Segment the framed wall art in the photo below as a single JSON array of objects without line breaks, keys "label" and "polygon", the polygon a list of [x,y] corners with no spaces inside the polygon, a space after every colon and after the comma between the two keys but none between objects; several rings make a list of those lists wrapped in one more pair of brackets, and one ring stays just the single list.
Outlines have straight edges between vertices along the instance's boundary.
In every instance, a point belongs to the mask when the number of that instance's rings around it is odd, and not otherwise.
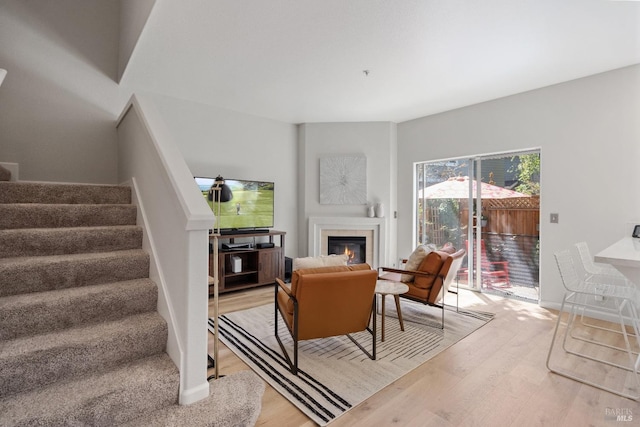
[{"label": "framed wall art", "polygon": [[353,155],[349,156],[328,156],[320,158],[320,204],[367,204],[366,171],[366,157],[362,155]]}]

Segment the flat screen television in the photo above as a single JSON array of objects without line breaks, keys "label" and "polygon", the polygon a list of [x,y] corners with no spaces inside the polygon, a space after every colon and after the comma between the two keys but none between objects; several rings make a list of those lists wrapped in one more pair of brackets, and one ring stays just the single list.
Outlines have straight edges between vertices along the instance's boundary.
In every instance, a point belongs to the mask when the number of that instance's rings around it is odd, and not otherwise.
[{"label": "flat screen television", "polygon": [[[220,230],[227,232],[235,230],[256,230],[272,228],[274,224],[274,182],[232,179],[225,179],[225,184],[229,186],[233,196],[230,201],[220,203],[221,214],[217,219]],[[207,177],[194,177],[196,182],[208,204],[214,212],[214,201],[209,200],[209,191],[216,178]]]}]

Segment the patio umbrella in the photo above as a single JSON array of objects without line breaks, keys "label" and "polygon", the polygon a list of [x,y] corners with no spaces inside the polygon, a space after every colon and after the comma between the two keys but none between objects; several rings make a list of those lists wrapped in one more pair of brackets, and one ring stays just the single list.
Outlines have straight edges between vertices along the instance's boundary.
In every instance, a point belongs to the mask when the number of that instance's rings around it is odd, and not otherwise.
[{"label": "patio umbrella", "polygon": [[[469,190],[469,177],[465,176],[463,177],[452,177],[447,180],[427,187],[419,191],[419,198],[434,199],[464,199],[468,198]],[[481,185],[481,195],[482,199],[500,199],[522,197],[530,197],[530,196],[519,192],[502,187],[482,182]],[[473,198],[477,198],[477,184],[475,180],[472,180],[473,190]]]}]

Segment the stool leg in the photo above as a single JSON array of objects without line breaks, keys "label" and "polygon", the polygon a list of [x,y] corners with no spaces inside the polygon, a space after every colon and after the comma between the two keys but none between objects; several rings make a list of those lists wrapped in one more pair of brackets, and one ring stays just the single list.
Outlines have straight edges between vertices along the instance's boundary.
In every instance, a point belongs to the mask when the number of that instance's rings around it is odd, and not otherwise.
[{"label": "stool leg", "polygon": [[401,331],[404,331],[404,326],[403,321],[400,304],[399,295],[394,295],[394,296],[396,307],[397,312],[400,325]]}]

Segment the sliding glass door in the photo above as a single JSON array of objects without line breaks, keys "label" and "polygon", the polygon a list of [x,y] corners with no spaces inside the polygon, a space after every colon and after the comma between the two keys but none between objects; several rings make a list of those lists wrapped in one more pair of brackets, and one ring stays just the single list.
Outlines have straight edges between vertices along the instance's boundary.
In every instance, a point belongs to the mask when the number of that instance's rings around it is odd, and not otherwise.
[{"label": "sliding glass door", "polygon": [[416,165],[416,244],[432,244],[439,248],[448,242],[467,251],[467,258],[458,275],[458,284],[477,290],[521,297],[530,300],[538,300],[539,184],[540,157],[538,152],[527,152],[420,163]]}]

